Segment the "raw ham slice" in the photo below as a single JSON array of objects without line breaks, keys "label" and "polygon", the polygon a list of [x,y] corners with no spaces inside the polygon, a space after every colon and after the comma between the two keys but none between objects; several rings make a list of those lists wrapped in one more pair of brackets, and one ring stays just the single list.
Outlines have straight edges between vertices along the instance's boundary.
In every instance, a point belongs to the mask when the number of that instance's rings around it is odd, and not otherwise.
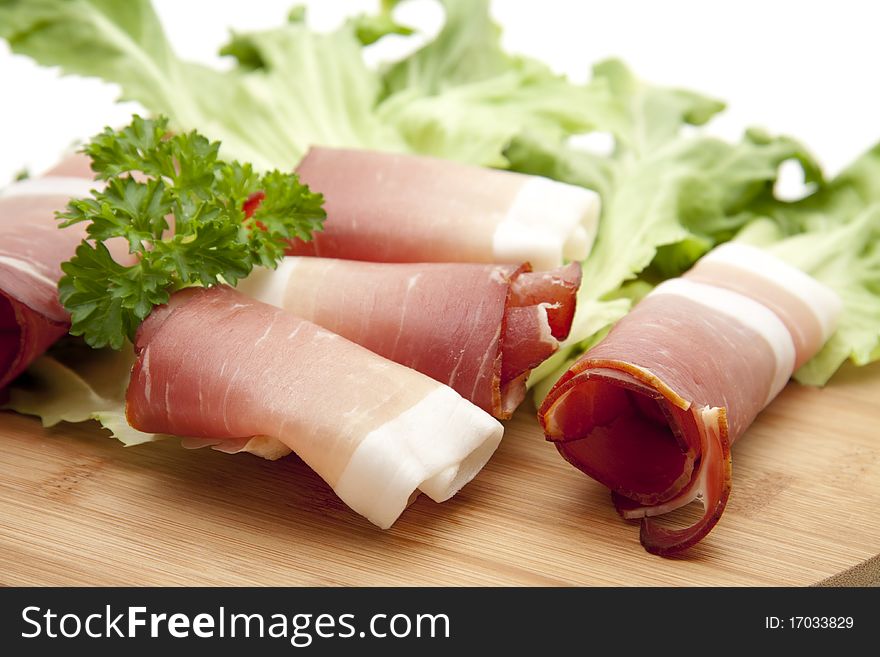
[{"label": "raw ham slice", "polygon": [[565,260],[580,261],[588,255],[596,234],[600,204],[598,195],[593,191],[539,177],[472,166],[426,157],[371,151],[312,147],[296,170],[300,177],[311,189],[323,193],[328,217],[322,230],[309,242],[295,242],[291,254],[386,262],[449,262],[516,263],[529,261],[537,271],[560,267]]},{"label": "raw ham slice", "polygon": [[86,196],[95,185],[85,157],[73,156],[43,177],[20,181],[0,190],[0,390],[11,381],[68,330],[69,318],[58,299],[57,283],[62,275],[60,264],[71,257],[85,234],[78,226],[59,231],[54,212],[64,208],[71,196]]},{"label": "raw ham slice", "polygon": [[[810,359],[833,333],[842,306],[837,294],[805,274],[755,247],[731,243],[713,250],[681,278],[662,283],[617,324],[607,338],[586,353],[558,380],[538,411],[546,436],[569,462],[610,488],[618,511],[626,518],[642,518],[641,542],[649,552],[668,555],[692,546],[709,532],[723,512],[731,485],[730,445],[743,434],[761,410],[781,391],[796,367]],[[698,500],[705,509],[701,518],[685,529],[668,529],[649,517],[669,512]]]},{"label": "raw ham slice", "polygon": [[255,437],[274,456],[291,449],[319,474],[350,507],[384,529],[395,521],[418,489],[440,503],[453,495],[481,469],[501,441],[502,425],[449,388],[417,372],[387,360],[339,336],[291,314],[246,297],[228,287],[179,291],[167,306],[156,308],[139,329],[136,339],[136,358],[126,399],[126,416],[132,427],[151,433],[165,433],[209,439],[226,451],[239,451]]},{"label": "raw ham slice", "polygon": [[446,263],[392,264],[318,258],[287,257],[276,270],[259,269],[239,285],[240,291],[320,325],[394,361],[417,370],[445,384],[496,417],[509,418],[526,394],[525,381],[530,371],[555,352],[570,330],[581,273],[579,264],[572,264],[550,272],[532,273],[529,266]]}]

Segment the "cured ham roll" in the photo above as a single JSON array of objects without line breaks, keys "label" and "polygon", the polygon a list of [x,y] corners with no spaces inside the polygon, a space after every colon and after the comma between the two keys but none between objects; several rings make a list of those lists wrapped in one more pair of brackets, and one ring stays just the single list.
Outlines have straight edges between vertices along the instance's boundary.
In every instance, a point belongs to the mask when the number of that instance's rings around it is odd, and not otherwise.
[{"label": "cured ham roll", "polygon": [[68,331],[69,316],[58,300],[57,284],[62,275],[60,264],[70,258],[86,233],[78,226],[60,230],[54,212],[64,208],[71,196],[86,196],[95,185],[85,157],[73,156],[43,177],[20,181],[0,190],[0,390],[6,386],[53,343]]},{"label": "cured ham roll", "polygon": [[323,230],[307,243],[296,241],[291,250],[292,254],[384,262],[448,262],[517,263],[529,261],[537,272],[558,267],[567,261],[582,261],[589,253],[596,234],[600,205],[599,196],[593,191],[539,177],[461,164],[434,158],[373,151],[312,147],[297,168],[297,174],[312,189],[324,194],[327,217]]},{"label": "cured ham roll", "polygon": [[529,266],[448,263],[390,264],[319,258],[287,257],[276,270],[260,269],[239,284],[240,291],[320,325],[391,360],[417,370],[445,384],[497,418],[508,419],[525,396],[528,373],[555,352],[571,327],[581,275],[580,265],[573,264],[548,272],[532,273]]},{"label": "cured ham roll", "polygon": [[[625,518],[642,518],[641,541],[649,552],[671,554],[693,545],[709,532],[722,514],[731,486],[730,445],[744,433],[760,411],[781,391],[797,366],[809,360],[832,334],[843,304],[833,291],[801,271],[756,248],[731,242],[709,253],[681,278],[664,281],[619,322],[605,339],[580,358],[553,387],[538,412],[547,439],[554,442],[564,458],[611,489],[617,509]],[[704,506],[703,516],[689,528],[671,530],[650,519],[696,501]]]},{"label": "cured ham roll", "polygon": [[316,471],[350,507],[384,529],[395,521],[418,489],[439,503],[451,497],[481,469],[501,441],[502,425],[449,388],[419,373],[392,362],[314,324],[224,287],[194,288],[176,293],[169,304],[155,309],[138,330],[135,347],[136,355],[126,399],[126,415],[131,426],[142,431],[205,438],[225,451],[256,451],[277,457],[291,449]]}]

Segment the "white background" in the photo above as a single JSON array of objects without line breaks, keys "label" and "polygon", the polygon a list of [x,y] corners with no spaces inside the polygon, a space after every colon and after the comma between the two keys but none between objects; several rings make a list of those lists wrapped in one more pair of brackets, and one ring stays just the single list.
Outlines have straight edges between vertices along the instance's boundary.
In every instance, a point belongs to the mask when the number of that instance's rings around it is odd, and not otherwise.
[{"label": "white background", "polygon": [[[600,3],[553,0],[494,0],[493,13],[503,27],[507,49],[535,56],[577,80],[587,80],[591,63],[608,56],[620,56],[645,80],[692,88],[728,101],[728,110],[713,124],[712,133],[735,139],[747,125],[758,125],[803,139],[832,174],[880,138],[880,2],[846,0],[831,2],[780,0],[717,2],[689,0],[604,0]],[[105,126],[125,123],[136,106],[113,103],[119,91],[98,81],[66,77],[9,53],[6,43],[0,43],[0,186],[25,166],[34,174],[51,165],[74,140],[85,139]],[[153,0],[176,51],[184,57],[223,65],[214,54],[232,28],[241,31],[278,25],[296,0],[203,1]],[[366,0],[323,0],[309,2],[310,23],[326,30],[347,13],[356,13],[375,4]],[[441,14],[432,0],[415,0],[401,8],[401,16],[430,30]]]}]

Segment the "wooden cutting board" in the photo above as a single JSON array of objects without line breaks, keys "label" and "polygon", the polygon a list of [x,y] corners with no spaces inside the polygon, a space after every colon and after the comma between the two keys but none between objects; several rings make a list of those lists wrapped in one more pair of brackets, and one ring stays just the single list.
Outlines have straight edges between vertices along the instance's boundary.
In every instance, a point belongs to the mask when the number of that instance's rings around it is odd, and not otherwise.
[{"label": "wooden cutting board", "polygon": [[450,502],[439,505],[422,496],[389,531],[381,531],[346,508],[319,478],[294,456],[274,463],[248,455],[231,456],[206,450],[188,451],[171,442],[124,448],[93,425],[68,425],[46,431],[33,419],[6,412],[0,418],[0,585],[167,585],[808,585],[833,577],[831,583],[880,583],[880,366],[844,370],[823,391],[790,385],[734,448],[734,487],[726,513],[709,537],[683,557],[665,559],[646,554],[638,543],[638,527],[618,519],[606,490],[565,463],[541,436],[529,400],[509,424],[501,447],[486,468]]}]

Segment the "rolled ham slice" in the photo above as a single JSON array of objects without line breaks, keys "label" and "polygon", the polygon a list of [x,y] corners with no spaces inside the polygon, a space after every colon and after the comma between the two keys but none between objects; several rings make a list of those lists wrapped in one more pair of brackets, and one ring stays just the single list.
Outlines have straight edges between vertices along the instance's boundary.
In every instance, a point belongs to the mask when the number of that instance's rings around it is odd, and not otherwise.
[{"label": "rolled ham slice", "polygon": [[468,262],[517,264],[528,260],[537,271],[554,269],[569,261],[581,261],[588,255],[596,234],[600,204],[598,195],[593,191],[540,177],[477,167],[434,158],[373,151],[312,147],[297,168],[298,175],[312,189],[324,194],[327,217],[323,230],[309,242],[294,242],[290,254],[385,262]]},{"label": "rolled ham slice", "polygon": [[59,231],[54,212],[63,209],[71,197],[86,196],[95,185],[86,158],[74,155],[43,177],[20,181],[0,190],[0,391],[69,329],[69,316],[59,302],[57,284],[62,275],[60,264],[71,257],[86,232],[77,226]]},{"label": "rolled ham slice", "polygon": [[582,275],[578,263],[547,272],[532,273],[529,266],[448,263],[388,264],[321,258],[287,257],[276,270],[259,269],[239,284],[239,291],[320,325],[391,360],[417,370],[450,387],[497,418],[508,419],[525,396],[528,373],[557,350],[560,341],[568,335],[574,314],[576,295]]},{"label": "rolled ham slice", "polygon": [[238,451],[255,442],[259,451],[276,455],[293,450],[326,481],[347,505],[384,529],[396,520],[418,489],[439,503],[449,498],[475,476],[498,446],[502,433],[502,425],[445,385],[383,358],[335,334],[291,314],[249,298],[226,286],[178,291],[168,305],[156,308],[138,330],[135,347],[136,357],[126,398],[126,415],[131,426],[142,431],[203,438],[225,451]]},{"label": "rolled ham slice", "polygon": [[[709,253],[682,277],[659,285],[597,345],[582,357],[556,382],[538,412],[546,436],[569,462],[610,488],[618,511],[626,518],[642,518],[640,540],[649,553],[671,554],[692,546],[709,532],[723,512],[731,487],[730,445],[742,436],[760,411],[781,391],[797,366],[810,359],[833,333],[843,304],[832,290],[782,261],[754,247],[729,242]],[[694,501],[703,504],[701,519],[685,529],[666,528],[650,517],[673,511]]]}]

